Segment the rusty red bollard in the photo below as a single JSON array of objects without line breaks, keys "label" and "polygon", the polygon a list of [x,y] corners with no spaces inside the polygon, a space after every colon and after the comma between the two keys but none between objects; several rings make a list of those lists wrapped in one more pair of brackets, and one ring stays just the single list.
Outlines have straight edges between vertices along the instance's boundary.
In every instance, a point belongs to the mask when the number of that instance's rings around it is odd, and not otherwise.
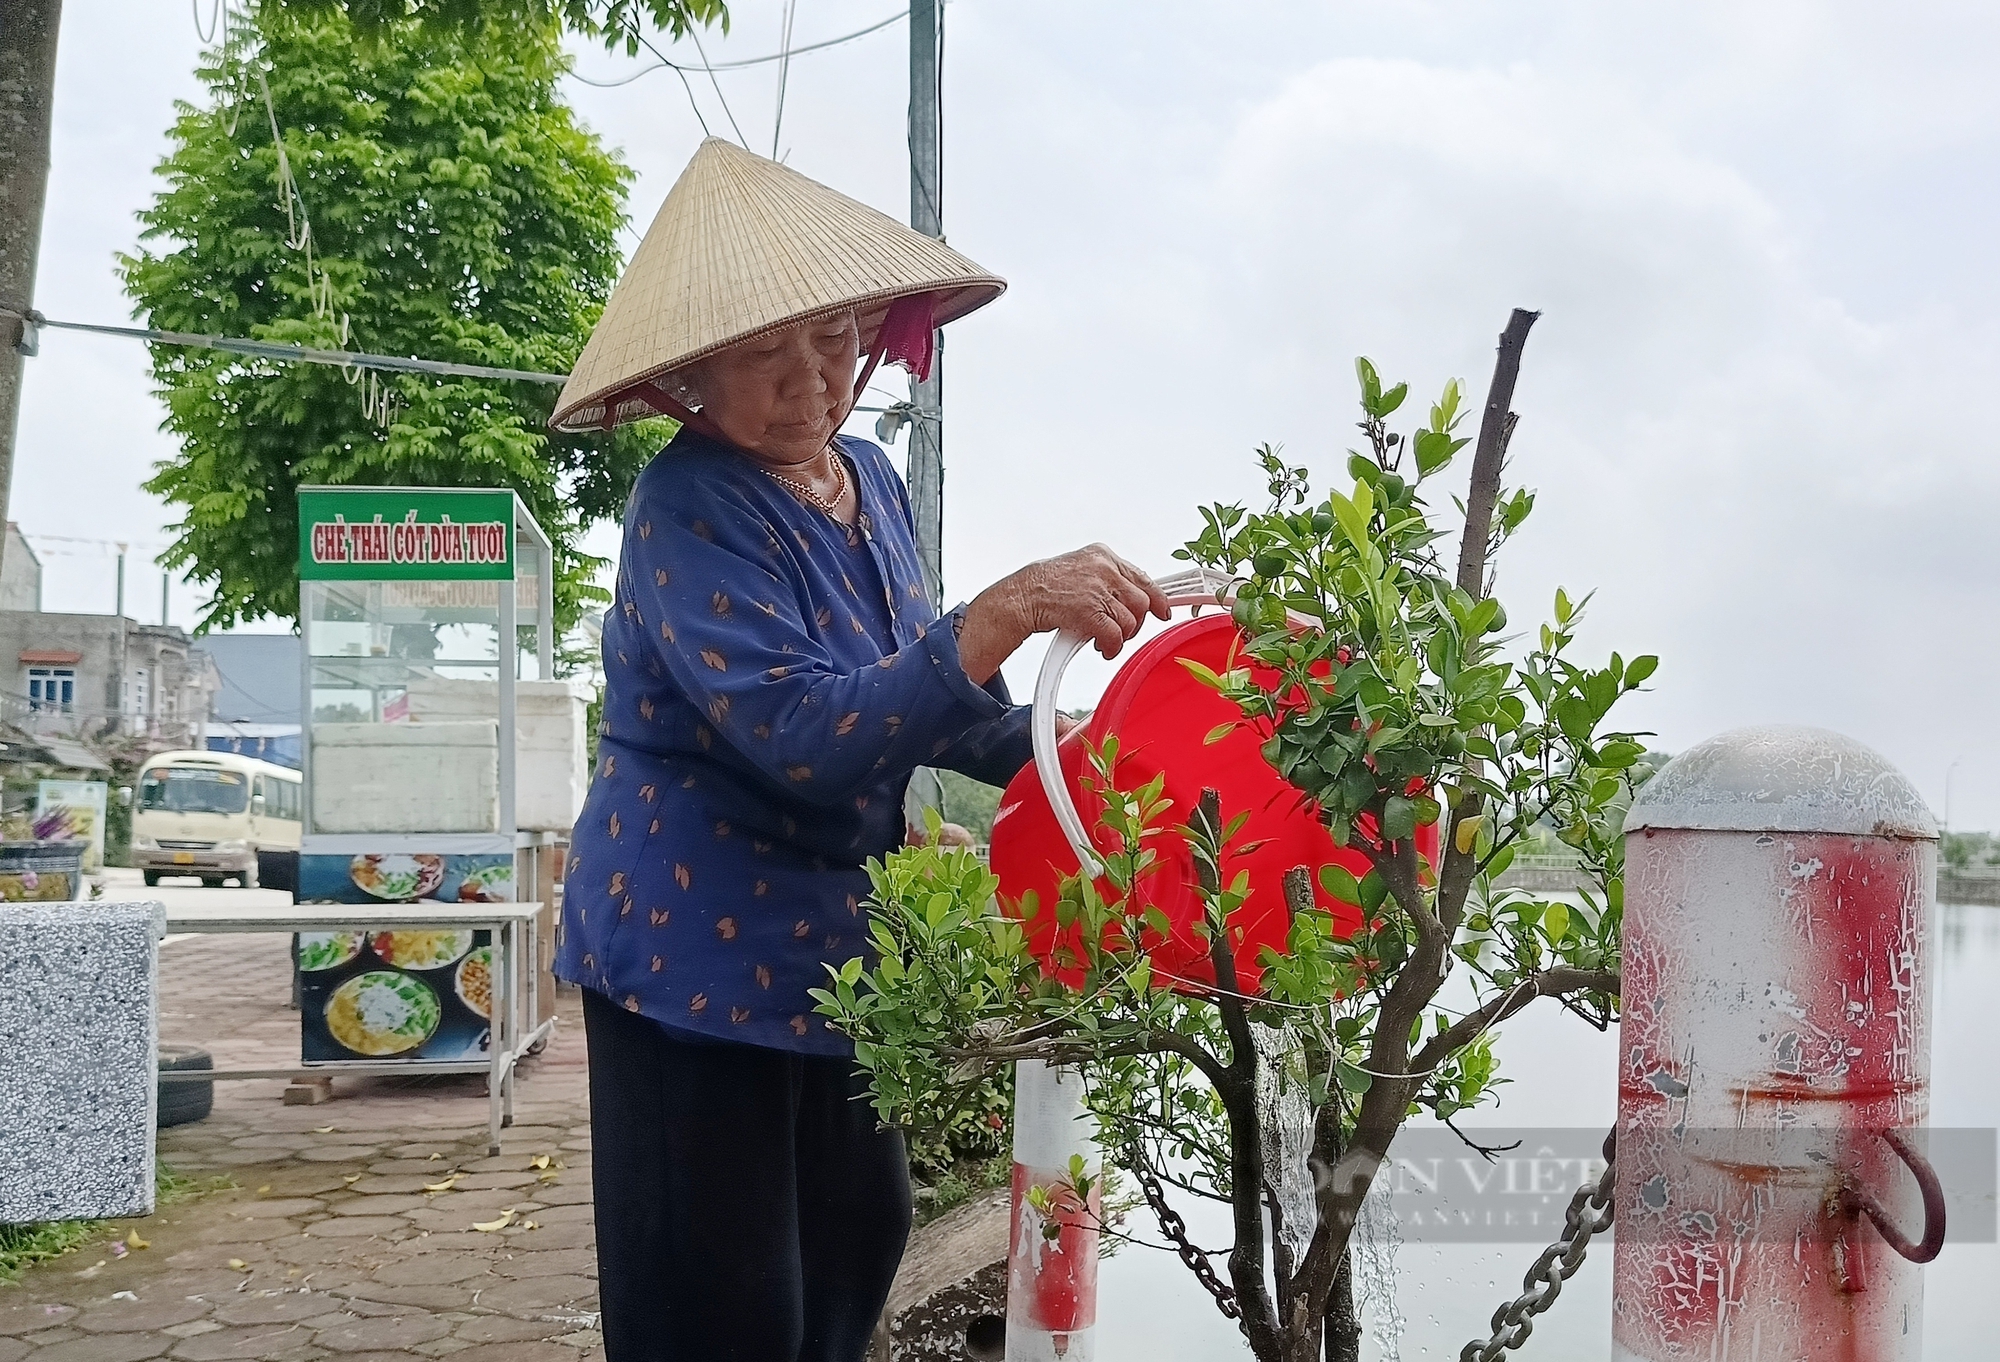
[{"label": "rusty red bollard", "polygon": [[[1094,1358],[1099,1228],[1101,1159],[1094,1122],[1085,1109],[1081,1077],[1074,1071],[1031,1059],[1016,1062],[1010,1245],[1007,1287],[1006,1362],[1087,1362]],[[1090,1183],[1079,1197],[1072,1168],[1076,1158]]]},{"label": "rusty red bollard", "polygon": [[1921,1356],[1922,1264],[1936,1255],[1943,1241],[1943,1195],[1921,1151],[1928,1108],[1930,1001],[1927,920],[1935,893],[1937,829],[1921,797],[1902,775],[1868,748],[1827,730],[1772,726],[1723,733],[1674,759],[1642,789],[1627,819],[1614,1268],[1613,1362],[1808,1358],[1847,1362],[1913,1362]]}]

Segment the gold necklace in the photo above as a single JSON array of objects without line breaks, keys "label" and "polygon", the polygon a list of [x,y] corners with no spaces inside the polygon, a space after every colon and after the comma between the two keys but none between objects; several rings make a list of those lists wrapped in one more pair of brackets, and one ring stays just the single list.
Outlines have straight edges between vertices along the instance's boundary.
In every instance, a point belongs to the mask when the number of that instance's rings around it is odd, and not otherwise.
[{"label": "gold necklace", "polygon": [[837,508],[848,492],[848,482],[844,459],[837,453],[831,453],[831,459],[838,483],[838,490],[830,503],[817,494],[809,484],[780,473],[762,465],[758,465],[760,471],[821,511],[830,518],[838,521]]}]

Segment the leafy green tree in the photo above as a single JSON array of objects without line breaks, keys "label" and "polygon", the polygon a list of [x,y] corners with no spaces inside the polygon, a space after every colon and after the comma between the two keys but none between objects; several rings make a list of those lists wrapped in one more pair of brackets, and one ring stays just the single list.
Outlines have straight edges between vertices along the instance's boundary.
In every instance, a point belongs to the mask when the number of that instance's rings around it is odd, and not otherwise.
[{"label": "leafy green tree", "polygon": [[728,14],[724,0],[283,0],[292,7],[304,11],[343,11],[364,36],[377,37],[392,31],[408,19],[434,29],[543,28],[557,21],[576,32],[636,51],[642,30],[650,25],[675,38],[687,35],[696,26],[718,25],[727,32]]},{"label": "leafy green tree", "polygon": [[[624,194],[632,173],[575,119],[556,91],[564,60],[553,24],[455,28],[409,20],[387,26],[383,42],[359,43],[346,17],[262,4],[200,68],[207,104],[180,106],[156,201],[142,215],[144,248],[121,261],[128,291],[153,327],[561,373],[575,360],[620,269]],[[295,487],[303,483],[514,487],[554,540],[557,622],[564,630],[599,592],[589,581],[600,563],[575,547],[585,525],[619,513],[630,482],[663,435],[657,423],[607,436],[555,436],[544,426],[557,392],[551,385],[483,379],[350,375],[338,369],[161,345],[152,366],[179,449],[146,485],[186,513],[164,562],[213,587],[204,628],[297,612]]]},{"label": "leafy green tree", "polygon": [[[1349,489],[1314,498],[1304,471],[1263,450],[1272,501],[1263,513],[1216,505],[1183,556],[1236,582],[1222,598],[1246,633],[1241,665],[1220,674],[1189,668],[1237,705],[1275,769],[1316,802],[1336,842],[1360,850],[1371,868],[1360,879],[1339,865],[1295,867],[1285,878],[1292,923],[1286,954],[1268,953],[1257,993],[1246,992],[1242,934],[1229,923],[1248,886],[1231,864],[1241,815],[1209,792],[1195,808],[1168,808],[1162,784],[1120,785],[1115,741],[1094,757],[1113,843],[1101,879],[1071,878],[1054,904],[1021,903],[1009,917],[988,910],[998,882],[967,853],[926,846],[872,865],[875,962],[849,961],[818,994],[819,1009],[855,1039],[883,1118],[907,1124],[957,1104],[959,1091],[1006,1061],[1031,1057],[1080,1066],[1111,1156],[1142,1176],[1229,1204],[1237,1237],[1228,1258],[1229,1303],[1260,1362],[1358,1356],[1350,1306],[1341,1303],[1349,1234],[1392,1138],[1411,1115],[1427,1110],[1448,1121],[1487,1098],[1496,1083],[1495,1028],[1536,998],[1553,997],[1601,1028],[1613,1021],[1620,980],[1623,864],[1618,829],[1641,747],[1631,734],[1604,731],[1610,709],[1655,670],[1651,656],[1587,666],[1571,655],[1580,604],[1558,591],[1552,616],[1510,661],[1507,612],[1486,592],[1488,557],[1528,518],[1533,495],[1501,490],[1507,394],[1490,401],[1454,574],[1440,561],[1429,495],[1462,446],[1460,388],[1453,382],[1414,432],[1389,431],[1408,389],[1385,386],[1361,360],[1363,449],[1348,459]],[[1174,991],[1150,957],[1170,924],[1138,891],[1168,823],[1180,824],[1193,853],[1205,918],[1195,926],[1221,988]],[[1264,1127],[1259,1092],[1272,1082],[1300,1093],[1312,1119],[1296,1133],[1312,1173],[1315,1220],[1303,1244],[1279,1235],[1266,1250],[1266,1223],[1282,1226],[1280,1131]],[[1496,884],[1517,847],[1544,823],[1579,854],[1581,903]],[[1078,988],[1044,977],[1019,918],[1052,913]],[[1360,911],[1360,931],[1344,937],[1316,903],[1309,876]],[[1474,1004],[1460,1013],[1435,1002],[1450,975],[1469,976]],[[1415,834],[1429,824],[1442,835],[1436,864],[1418,853]],[[1255,682],[1253,661],[1277,674],[1269,686]],[[1532,316],[1516,314],[1516,350]]]}]

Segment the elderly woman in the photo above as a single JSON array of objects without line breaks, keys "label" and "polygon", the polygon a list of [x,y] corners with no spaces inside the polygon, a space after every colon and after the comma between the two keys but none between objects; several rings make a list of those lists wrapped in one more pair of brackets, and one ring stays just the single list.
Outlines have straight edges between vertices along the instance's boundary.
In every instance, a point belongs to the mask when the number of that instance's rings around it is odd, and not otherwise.
[{"label": "elderly woman", "polygon": [[606,689],[598,771],[573,841],[556,972],[583,986],[590,1069],[599,1279],[607,1362],[860,1362],[908,1234],[910,1195],[901,1136],[877,1126],[848,1043],[815,1014],[807,991],[866,947],[864,863],[902,842],[904,787],[920,763],[1003,784],[1029,757],[1025,710],[1012,705],[997,669],[1033,633],[1061,628],[1089,637],[1110,657],[1166,602],[1146,576],[1098,545],[1025,567],[940,617],[925,593],[904,486],[879,447],[837,433],[877,362],[928,369],[934,328],[996,297],[1005,284],[954,252],[785,168],[722,141],[707,141],[684,172],[616,290],[556,409],[558,429],[590,429],[653,413],[677,415],[684,428],[641,474],[627,509],[614,602],[604,625]]}]

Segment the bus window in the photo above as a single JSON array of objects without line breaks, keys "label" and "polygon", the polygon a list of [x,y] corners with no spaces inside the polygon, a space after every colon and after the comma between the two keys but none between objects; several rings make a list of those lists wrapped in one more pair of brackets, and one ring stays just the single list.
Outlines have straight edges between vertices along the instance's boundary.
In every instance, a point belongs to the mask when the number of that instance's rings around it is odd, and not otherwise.
[{"label": "bus window", "polygon": [[246,777],[236,772],[208,768],[169,767],[147,770],[141,780],[140,809],[187,813],[240,814],[248,807],[249,787]]}]

